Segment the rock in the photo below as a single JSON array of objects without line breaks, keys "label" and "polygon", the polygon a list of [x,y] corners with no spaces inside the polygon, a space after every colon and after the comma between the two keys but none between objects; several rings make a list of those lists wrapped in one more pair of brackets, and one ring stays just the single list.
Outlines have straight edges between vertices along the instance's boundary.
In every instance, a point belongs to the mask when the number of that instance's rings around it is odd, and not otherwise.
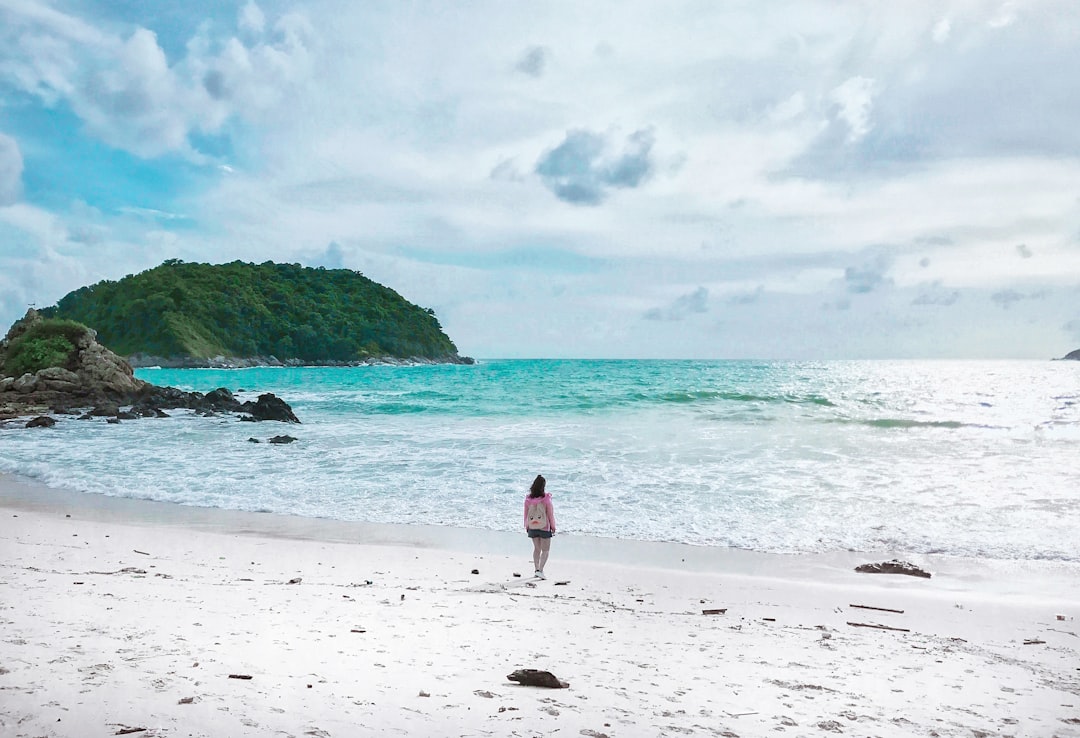
[{"label": "rock", "polygon": [[865,564],[855,567],[855,572],[866,573],[881,573],[902,574],[926,578],[931,578],[932,575],[928,572],[922,570],[910,563],[895,559],[887,562]]},{"label": "rock", "polygon": [[297,440],[296,438],[286,435],[282,435],[278,436],[274,436],[267,441],[272,444],[288,444],[293,442]]},{"label": "rock", "polygon": [[508,680],[517,682],[524,686],[535,686],[549,688],[569,688],[569,683],[560,680],[550,672],[533,669],[519,669],[506,676]]},{"label": "rock", "polygon": [[293,413],[288,404],[271,393],[266,393],[259,396],[255,403],[247,402],[242,405],[242,409],[250,413],[251,417],[258,421],[273,420],[300,424],[300,422]]},{"label": "rock", "polygon": [[55,426],[57,421],[53,418],[48,416],[36,416],[26,423],[26,428],[45,427],[47,428]]},{"label": "rock", "polygon": [[241,409],[242,405],[233,395],[231,391],[226,388],[218,388],[206,394],[203,400],[209,408],[222,411],[237,411]]},{"label": "rock", "polygon": [[13,390],[21,394],[28,394],[34,391],[37,387],[37,376],[32,374],[27,373],[14,380],[11,386]]},{"label": "rock", "polygon": [[[219,388],[205,395],[169,387],[158,387],[135,378],[132,365],[97,342],[95,330],[88,328],[71,339],[76,348],[64,367],[52,367],[18,377],[0,376],[0,417],[41,414],[48,408],[94,408],[80,418],[101,417],[131,419],[142,417],[168,417],[167,409],[189,409],[207,417],[219,412],[250,412],[252,420],[279,420],[284,422],[299,423],[288,404],[271,394],[261,395],[255,403],[240,403],[227,388]],[[43,319],[31,308],[25,316],[14,324],[0,343],[0,369],[9,344]],[[131,406],[130,413],[121,413],[120,406]]]},{"label": "rock", "polygon": [[1061,358],[1064,360],[1075,360],[1080,361],[1080,348],[1069,353]]},{"label": "rock", "polygon": [[253,437],[249,437],[248,442],[259,444],[262,441],[258,439]]}]

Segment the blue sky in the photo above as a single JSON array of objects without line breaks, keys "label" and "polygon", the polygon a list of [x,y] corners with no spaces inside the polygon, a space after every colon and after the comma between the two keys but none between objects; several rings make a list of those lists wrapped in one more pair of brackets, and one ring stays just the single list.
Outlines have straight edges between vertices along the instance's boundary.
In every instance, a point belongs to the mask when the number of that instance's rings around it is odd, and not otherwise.
[{"label": "blue sky", "polygon": [[209,262],[270,260],[356,269],[434,311],[463,353],[481,357],[891,358],[1050,358],[1080,346],[1080,16],[1071,0],[834,3],[829,1],[548,3],[145,2],[0,0],[0,324],[9,325],[32,304],[49,306],[73,288],[151,268],[169,258]]}]

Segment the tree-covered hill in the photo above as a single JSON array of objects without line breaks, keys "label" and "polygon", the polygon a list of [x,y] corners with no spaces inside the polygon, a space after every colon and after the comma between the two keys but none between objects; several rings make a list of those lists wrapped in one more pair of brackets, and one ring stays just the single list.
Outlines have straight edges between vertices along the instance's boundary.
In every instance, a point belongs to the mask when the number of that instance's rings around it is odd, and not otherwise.
[{"label": "tree-covered hill", "polygon": [[105,281],[70,292],[53,307],[41,311],[45,316],[75,320],[98,330],[98,340],[121,356],[140,354],[166,358],[267,357],[311,363],[351,362],[380,357],[418,358],[458,361],[456,345],[444,334],[433,312],[405,301],[398,293],[351,270],[312,268],[291,264],[233,262],[220,265],[188,263],[172,259],[155,268],[115,281]]}]

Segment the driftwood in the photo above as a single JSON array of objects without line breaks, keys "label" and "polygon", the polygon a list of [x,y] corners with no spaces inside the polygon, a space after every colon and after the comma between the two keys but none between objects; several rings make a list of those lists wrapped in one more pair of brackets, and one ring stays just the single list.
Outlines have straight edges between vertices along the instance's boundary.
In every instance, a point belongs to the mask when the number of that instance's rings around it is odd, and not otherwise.
[{"label": "driftwood", "polygon": [[727,608],[721,608],[719,609],[703,609],[702,612],[703,615],[721,615],[726,613]]},{"label": "driftwood", "polygon": [[847,624],[854,627],[862,627],[886,630],[904,632],[910,632],[910,629],[867,623],[860,623],[848,621]]},{"label": "driftwood", "polygon": [[506,676],[508,680],[517,682],[524,686],[533,686],[549,688],[569,688],[569,683],[558,679],[555,675],[547,671],[532,669],[519,669]]},{"label": "driftwood", "polygon": [[872,606],[868,606],[856,604],[849,604],[849,607],[853,608],[873,610],[894,613],[903,614],[904,610],[885,608]]},{"label": "driftwood", "polygon": [[1047,643],[1043,640],[1037,639],[1024,639],[1024,645],[1040,645]]},{"label": "driftwood", "polygon": [[239,674],[230,674],[227,678],[233,679],[246,680],[250,680],[253,678],[251,675]]},{"label": "driftwood", "polygon": [[122,735],[143,732],[148,729],[144,727],[122,727],[113,734],[116,735]]},{"label": "driftwood", "polygon": [[133,549],[134,552],[138,554],[145,555],[150,555],[149,553]]}]

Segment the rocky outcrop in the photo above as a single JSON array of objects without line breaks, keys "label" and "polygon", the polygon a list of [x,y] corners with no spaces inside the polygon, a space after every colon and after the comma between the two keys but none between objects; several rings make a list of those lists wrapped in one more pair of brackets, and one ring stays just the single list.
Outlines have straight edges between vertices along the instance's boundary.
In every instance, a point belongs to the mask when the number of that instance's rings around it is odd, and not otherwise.
[{"label": "rocky outcrop", "polygon": [[[70,414],[73,408],[87,409],[79,418],[107,417],[111,420],[128,420],[143,417],[166,417],[168,409],[189,409],[209,416],[219,412],[250,413],[245,420],[276,420],[292,423],[299,423],[288,404],[271,393],[260,395],[256,402],[239,402],[228,389],[221,388],[206,394],[156,386],[135,377],[130,364],[96,341],[96,333],[89,328],[75,340],[75,348],[65,367],[52,367],[17,377],[3,376],[0,380],[0,420],[27,415]],[[31,308],[24,318],[16,322],[0,344],[0,370],[9,345],[42,318]],[[131,406],[129,411],[120,410],[124,406]]]},{"label": "rocky outcrop", "polygon": [[1080,348],[1069,353],[1061,358],[1064,360],[1076,360],[1080,361]]},{"label": "rocky outcrop", "polygon": [[[0,381],[0,415],[24,414],[42,409],[88,406],[108,402],[125,403],[143,391],[148,384],[134,377],[132,368],[121,358],[97,342],[95,332],[87,328],[75,341],[74,351],[65,367],[52,367],[14,377],[6,377]],[[43,318],[31,308],[22,319],[14,324],[0,345],[0,362],[3,360],[12,341],[21,336]]]}]

